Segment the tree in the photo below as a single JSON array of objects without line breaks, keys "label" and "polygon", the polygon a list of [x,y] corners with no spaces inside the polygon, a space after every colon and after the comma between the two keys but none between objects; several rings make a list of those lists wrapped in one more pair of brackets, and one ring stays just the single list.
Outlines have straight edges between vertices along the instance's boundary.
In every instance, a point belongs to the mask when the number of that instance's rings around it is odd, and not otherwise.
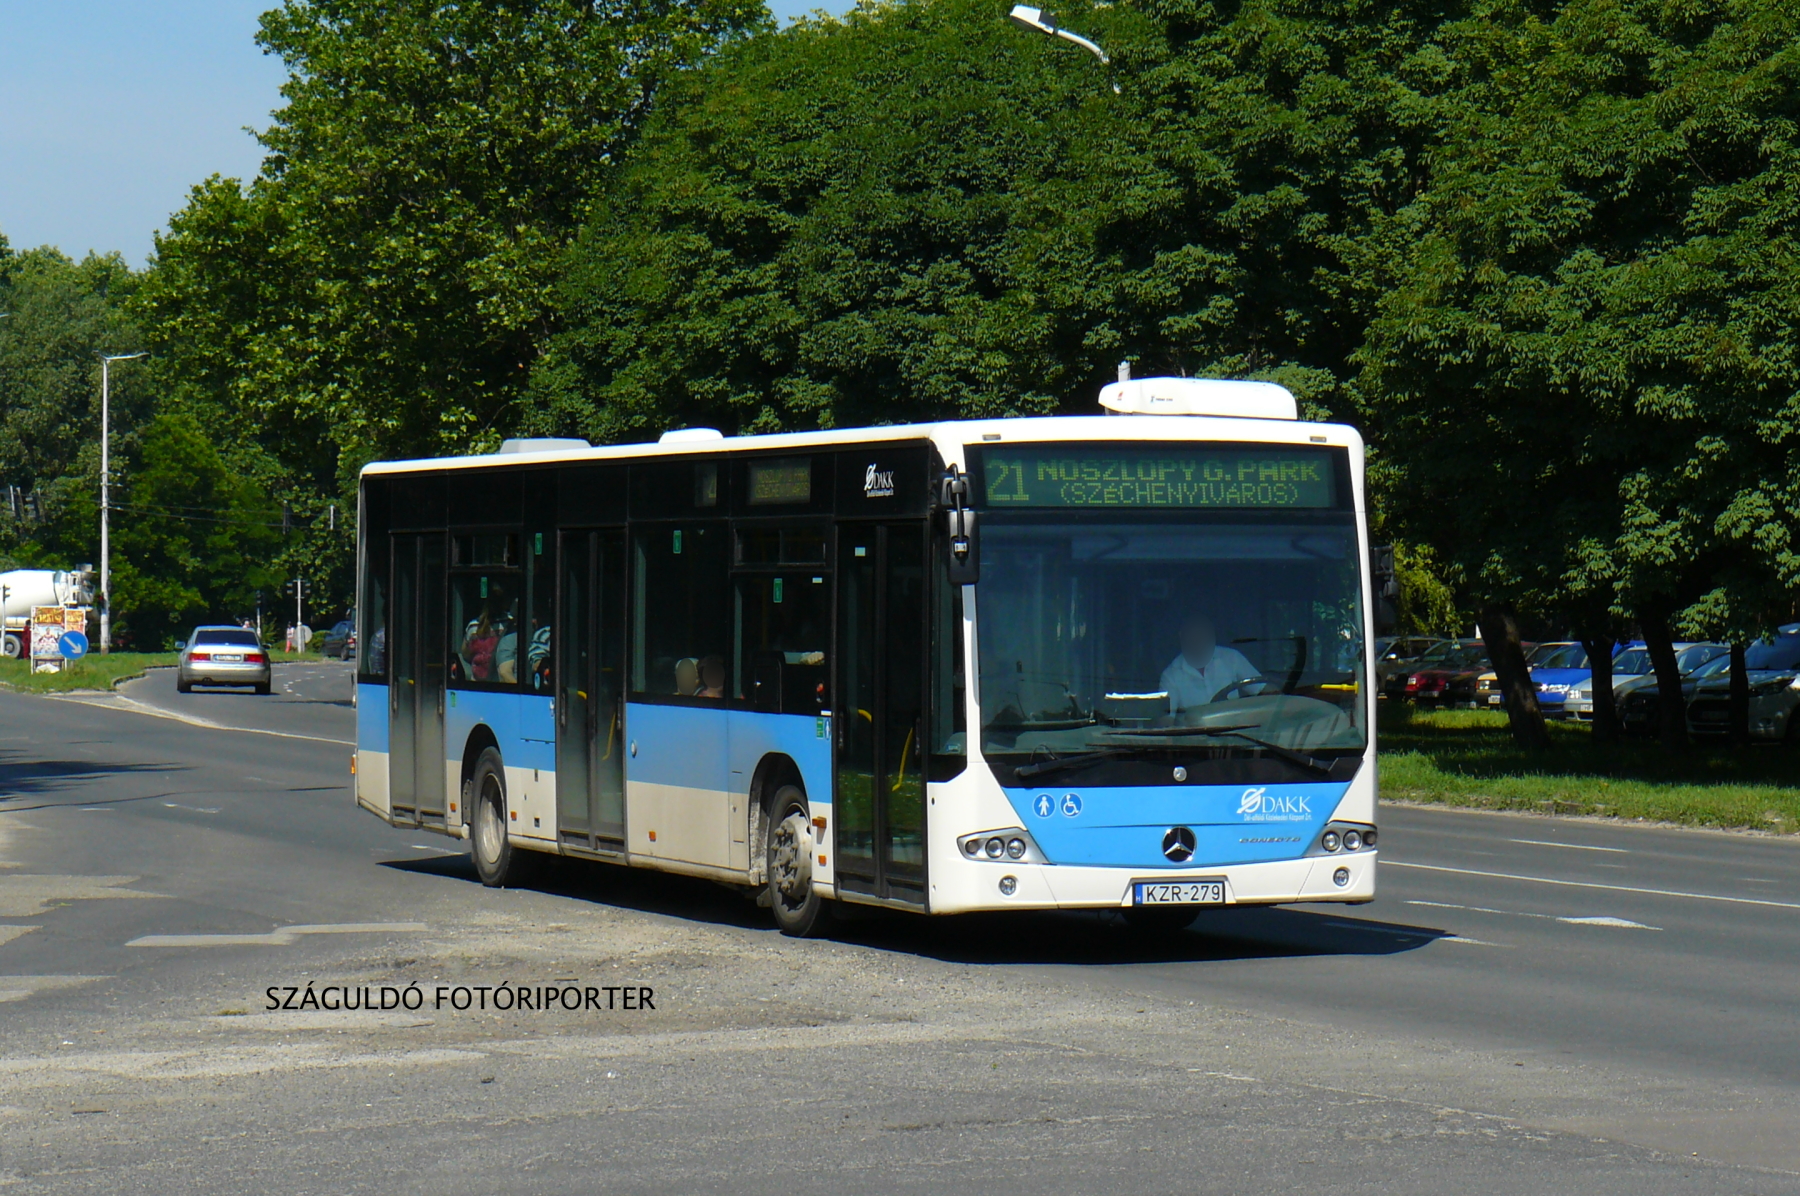
[{"label": "tree", "polygon": [[[0,548],[22,564],[61,568],[97,559],[100,410],[100,355],[141,349],[140,332],[125,307],[139,280],[118,254],[89,256],[78,264],[50,247],[15,253],[0,240],[0,310],[10,314],[0,322],[0,483],[31,499],[29,518],[16,520],[10,502],[0,504]],[[130,453],[136,429],[152,404],[153,392],[140,370],[115,370],[111,397],[115,462]]]},{"label": "tree", "polygon": [[1444,550],[1490,596],[1543,609],[1603,609],[1639,619],[1657,662],[1665,741],[1676,747],[1686,735],[1670,634],[1709,619],[1707,595],[1762,593],[1794,584],[1797,438],[1793,209],[1796,14],[1778,7],[1729,2],[1691,10],[1609,0],[1575,0],[1550,11],[1509,3],[1446,29],[1443,42],[1458,81],[1444,99],[1445,142],[1416,215],[1421,233],[1399,263],[1363,354],[1368,416],[1405,485],[1395,491],[1408,530]]},{"label": "tree", "polygon": [[181,385],[201,392],[238,419],[290,473],[289,484],[343,499],[357,468],[372,457],[453,452],[493,441],[519,419],[514,406],[550,319],[544,300],[560,253],[599,174],[630,140],[661,83],[762,19],[752,0],[654,0],[618,8],[560,0],[487,0],[448,6],[419,0],[288,0],[263,18],[259,42],[289,66],[285,104],[262,139],[270,154],[250,187],[215,178],[197,189],[163,238],[140,308]]},{"label": "tree", "polygon": [[1412,78],[1429,80],[1431,67],[1412,61],[1438,10],[1412,4],[1375,12],[1309,0],[1264,0],[1225,11],[1180,4],[1065,10],[1058,19],[1093,32],[1115,54],[1123,94],[1113,95],[1104,69],[1063,44],[1023,33],[974,0],[899,0],[737,44],[666,92],[643,137],[596,202],[560,288],[565,324],[534,377],[534,427],[614,441],[689,422],[757,432],[941,417],[1089,411],[1122,357],[1140,372],[1227,373],[1280,379],[1320,411],[1340,400],[1366,307],[1365,268],[1346,247],[1406,203],[1428,131],[1417,120]]},{"label": "tree", "polygon": [[233,468],[208,431],[189,413],[173,411],[158,415],[142,433],[141,464],[132,470],[114,518],[114,587],[119,641],[148,651],[166,647],[198,621],[243,617],[254,608],[255,590],[276,591],[282,578],[271,562],[279,542],[279,512],[259,486]]}]

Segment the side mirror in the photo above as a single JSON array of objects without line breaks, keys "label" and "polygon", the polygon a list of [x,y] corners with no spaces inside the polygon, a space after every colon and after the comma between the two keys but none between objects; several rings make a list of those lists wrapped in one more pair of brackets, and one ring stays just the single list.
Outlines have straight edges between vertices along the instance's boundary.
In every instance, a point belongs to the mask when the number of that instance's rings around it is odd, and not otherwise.
[{"label": "side mirror", "polygon": [[947,472],[942,482],[941,501],[946,510],[947,580],[953,585],[973,585],[979,581],[979,535],[977,513],[968,507],[968,477],[959,470],[953,469]]},{"label": "side mirror", "polygon": [[188,646],[187,641],[183,640],[175,641],[175,651],[180,652],[185,651]]}]

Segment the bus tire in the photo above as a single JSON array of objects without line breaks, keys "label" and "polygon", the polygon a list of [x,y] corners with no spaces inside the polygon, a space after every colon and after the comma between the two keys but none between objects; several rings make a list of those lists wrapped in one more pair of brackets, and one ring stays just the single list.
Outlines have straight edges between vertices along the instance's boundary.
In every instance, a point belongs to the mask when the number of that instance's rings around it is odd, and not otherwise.
[{"label": "bus tire", "polygon": [[469,783],[471,826],[470,836],[471,852],[479,878],[486,887],[505,887],[519,882],[522,870],[520,855],[510,842],[507,831],[507,807],[505,777],[501,755],[496,748],[488,747],[478,757]]},{"label": "bus tire", "polygon": [[784,784],[776,790],[767,819],[766,868],[770,906],[780,932],[795,937],[812,937],[823,933],[830,920],[830,909],[812,885],[813,844],[809,806],[804,791],[795,784]]},{"label": "bus tire", "polygon": [[0,654],[9,659],[17,659],[23,655],[22,641],[20,637],[9,632],[4,634],[3,640],[0,640]]},{"label": "bus tire", "polygon": [[1123,911],[1124,919],[1128,926],[1135,931],[1160,934],[1179,932],[1188,928],[1198,917],[1201,907],[1190,905],[1171,905],[1154,907],[1130,907]]}]

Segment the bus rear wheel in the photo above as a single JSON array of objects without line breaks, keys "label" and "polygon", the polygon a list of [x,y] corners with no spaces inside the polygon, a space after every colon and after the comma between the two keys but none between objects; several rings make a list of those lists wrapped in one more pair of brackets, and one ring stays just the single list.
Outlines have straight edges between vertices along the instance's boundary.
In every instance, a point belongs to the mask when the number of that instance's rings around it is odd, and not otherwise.
[{"label": "bus rear wheel", "polygon": [[470,783],[471,849],[478,876],[486,887],[501,887],[519,882],[522,863],[507,835],[507,807],[503,764],[499,752],[491,747],[484,750],[478,758]]},{"label": "bus rear wheel", "polygon": [[777,789],[767,820],[766,871],[771,906],[778,928],[785,934],[797,937],[811,937],[823,933],[830,920],[830,910],[812,884],[813,843],[809,806],[803,789],[789,783]]}]

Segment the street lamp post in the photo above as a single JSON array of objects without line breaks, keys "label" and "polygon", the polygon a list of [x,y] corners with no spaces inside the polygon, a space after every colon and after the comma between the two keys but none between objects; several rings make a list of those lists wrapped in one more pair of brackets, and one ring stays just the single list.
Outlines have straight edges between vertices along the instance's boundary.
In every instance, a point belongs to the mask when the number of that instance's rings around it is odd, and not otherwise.
[{"label": "street lamp post", "polygon": [[109,539],[110,473],[109,440],[110,406],[109,370],[111,362],[139,359],[149,355],[141,351],[133,354],[102,356],[103,374],[102,399],[102,435],[100,536],[101,548],[100,583],[100,652],[110,653],[111,639],[110,614],[110,543]]},{"label": "street lamp post", "polygon": [[[1040,9],[1023,5],[1015,5],[1009,13],[1010,19],[1020,26],[1054,37],[1059,38],[1084,48],[1096,56],[1103,65],[1110,64],[1110,59],[1100,46],[1091,40],[1056,26],[1048,20]],[[1115,82],[1111,85],[1116,95],[1120,92],[1120,86]]]}]

